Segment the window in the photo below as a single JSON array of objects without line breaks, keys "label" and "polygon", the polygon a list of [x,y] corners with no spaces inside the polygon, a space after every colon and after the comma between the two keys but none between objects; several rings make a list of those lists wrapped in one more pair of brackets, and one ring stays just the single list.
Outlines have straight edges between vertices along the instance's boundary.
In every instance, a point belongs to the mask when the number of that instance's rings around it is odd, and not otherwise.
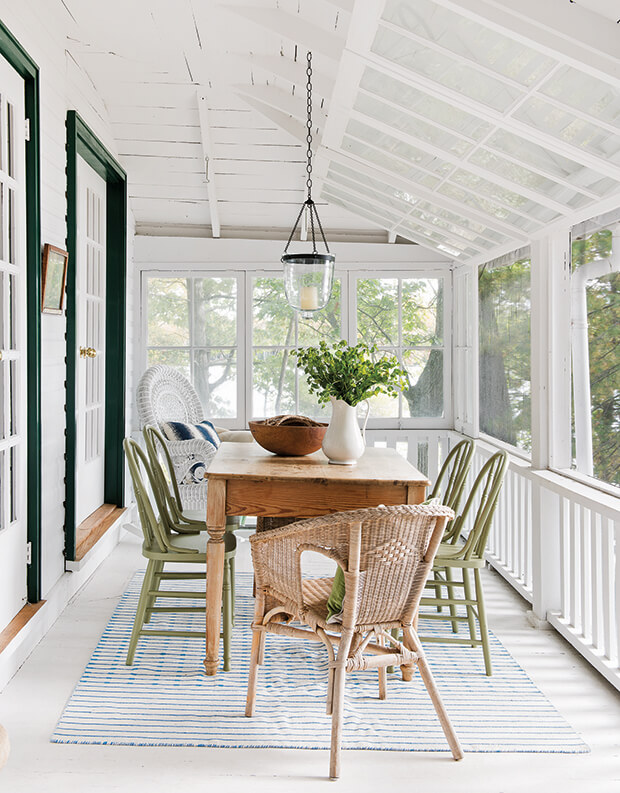
[{"label": "window", "polygon": [[208,417],[212,419],[234,418],[239,414],[238,395],[237,327],[238,289],[237,277],[200,276],[146,277],[147,365],[159,363],[177,368],[194,384]]},{"label": "window", "polygon": [[408,373],[409,385],[399,397],[393,398],[383,395],[372,399],[371,416],[389,418],[439,418],[445,416],[444,399],[445,338],[444,319],[444,277],[391,277],[357,278],[357,340],[376,345],[382,350],[397,356]]},{"label": "window", "polygon": [[582,473],[620,487],[620,347],[617,336],[620,325],[620,258],[619,241],[620,221],[601,218],[572,229],[571,299],[573,406],[573,466]]},{"label": "window", "polygon": [[290,308],[286,300],[281,271],[264,271],[249,268],[245,271],[143,272],[144,366],[162,363],[176,368],[195,385],[208,417],[230,427],[245,427],[249,419],[294,412],[324,420],[330,418],[330,406],[318,406],[316,397],[310,394],[303,371],[298,370],[293,350],[326,341],[330,345],[344,338],[352,344],[363,341],[398,357],[409,374],[409,387],[396,400],[383,396],[372,400],[369,426],[377,428],[424,425],[446,426],[450,419],[449,327],[450,309],[446,302],[451,297],[446,274],[437,271],[406,274],[402,272],[369,273],[341,270],[336,273],[331,299],[326,308],[308,320]]},{"label": "window", "polygon": [[480,431],[526,451],[531,450],[530,307],[530,270],[529,247],[480,266],[479,271],[479,421]]},{"label": "window", "polygon": [[297,347],[316,345],[321,339],[331,344],[342,338],[341,305],[341,280],[335,277],[331,299],[325,309],[319,312],[311,319],[304,319],[288,305],[285,297],[283,278],[269,274],[253,278],[252,307],[252,416],[260,417],[291,413],[321,417],[329,416],[328,408],[318,406],[315,398],[309,394],[303,374],[297,369],[295,357],[290,354]]}]

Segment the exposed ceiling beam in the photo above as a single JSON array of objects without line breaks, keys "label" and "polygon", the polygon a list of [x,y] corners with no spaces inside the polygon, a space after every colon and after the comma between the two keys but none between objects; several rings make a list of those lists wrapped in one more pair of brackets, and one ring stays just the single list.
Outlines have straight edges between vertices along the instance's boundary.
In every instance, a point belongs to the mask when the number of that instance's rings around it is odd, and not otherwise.
[{"label": "exposed ceiling beam", "polygon": [[[297,62],[285,57],[250,54],[240,56],[253,67],[257,67],[268,73],[283,79],[291,85],[296,85],[296,96],[304,96],[306,84],[306,68],[305,53],[300,53]],[[328,99],[331,95],[334,87],[334,80],[323,71],[316,68],[316,59],[313,59],[312,72],[313,93]]]},{"label": "exposed ceiling beam", "polygon": [[[252,86],[238,85],[234,87],[237,93],[244,97],[248,96],[280,112],[300,121],[304,121],[302,124],[304,131],[300,139],[305,140],[305,122],[307,115],[305,90],[301,96],[296,96],[270,85],[258,85]],[[313,127],[321,130],[325,129],[327,118],[326,112],[313,102]]]},{"label": "exposed ceiling beam", "polygon": [[312,50],[314,54],[319,53],[336,61],[339,60],[345,42],[345,38],[337,33],[330,32],[316,25],[299,15],[293,15],[276,8],[240,6],[222,4],[218,7],[235,13],[261,27],[277,33],[287,38],[292,42],[306,49]]},{"label": "exposed ceiling beam", "polygon": [[273,105],[253,96],[250,92],[246,93],[238,92],[238,96],[251,107],[263,115],[269,120],[288,133],[299,142],[305,140],[306,130],[305,125],[284,111]]},{"label": "exposed ceiling beam", "polygon": [[221,233],[217,195],[215,169],[213,166],[214,154],[210,130],[206,93],[203,87],[199,86],[197,92],[197,98],[201,135],[202,148],[204,159],[207,188],[212,233],[212,237],[219,238]]}]

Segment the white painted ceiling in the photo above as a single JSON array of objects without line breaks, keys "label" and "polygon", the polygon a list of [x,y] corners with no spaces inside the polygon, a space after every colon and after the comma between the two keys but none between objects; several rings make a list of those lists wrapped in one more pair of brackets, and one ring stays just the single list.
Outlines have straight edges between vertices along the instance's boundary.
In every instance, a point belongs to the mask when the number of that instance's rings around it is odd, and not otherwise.
[{"label": "white painted ceiling", "polygon": [[315,193],[322,222],[332,239],[386,239],[397,235],[463,260],[524,242],[546,226],[620,194],[620,2],[616,0],[521,0],[516,10],[509,0],[247,0],[243,3],[204,0],[110,0],[62,0],[70,15],[67,48],[106,101],[121,161],[129,176],[130,200],[139,232],[284,237],[289,232],[305,193],[305,54],[312,49],[314,73]]}]

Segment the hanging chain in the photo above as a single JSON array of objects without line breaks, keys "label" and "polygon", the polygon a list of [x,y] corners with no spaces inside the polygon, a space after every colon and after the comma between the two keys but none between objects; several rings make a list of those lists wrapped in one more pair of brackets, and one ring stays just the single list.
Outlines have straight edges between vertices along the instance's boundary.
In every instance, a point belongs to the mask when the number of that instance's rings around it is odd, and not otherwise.
[{"label": "hanging chain", "polygon": [[311,200],[312,180],[312,150],[311,146],[312,142],[312,81],[311,83],[312,71],[311,63],[312,57],[312,52],[307,52],[307,67],[306,71],[307,77],[307,81],[306,85],[307,91],[307,123],[306,121],[307,133],[306,137],[307,145],[307,166],[306,164],[307,178],[306,183],[308,194],[308,200]]}]

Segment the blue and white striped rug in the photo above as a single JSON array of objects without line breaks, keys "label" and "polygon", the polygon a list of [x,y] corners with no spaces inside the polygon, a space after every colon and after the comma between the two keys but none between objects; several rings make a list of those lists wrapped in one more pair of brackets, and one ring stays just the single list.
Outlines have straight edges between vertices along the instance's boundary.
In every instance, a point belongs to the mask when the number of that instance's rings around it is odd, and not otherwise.
[{"label": "blue and white striped rug", "polygon": [[[140,640],[133,667],[124,664],[142,577],[138,572],[117,606],[53,733],[52,742],[67,743],[166,746],[329,748],[331,718],[325,715],[327,660],[323,645],[268,635],[264,667],[260,667],[255,717],[248,719],[244,715],[253,608],[250,574],[239,575],[231,671],[208,679],[203,670],[204,644],[200,639],[147,638]],[[427,652],[439,689],[465,752],[534,752],[579,753],[589,751],[587,746],[555,709],[496,638],[491,636],[494,676],[485,676],[481,650],[429,643]],[[398,672],[388,676],[388,700],[378,701],[377,673],[367,672],[347,676],[343,748],[414,751],[447,751],[447,745],[427,694],[417,675],[411,683],[403,683]],[[153,618],[151,623],[202,630],[205,617],[198,615]],[[421,634],[440,629],[433,622],[430,627],[422,625]]]}]

